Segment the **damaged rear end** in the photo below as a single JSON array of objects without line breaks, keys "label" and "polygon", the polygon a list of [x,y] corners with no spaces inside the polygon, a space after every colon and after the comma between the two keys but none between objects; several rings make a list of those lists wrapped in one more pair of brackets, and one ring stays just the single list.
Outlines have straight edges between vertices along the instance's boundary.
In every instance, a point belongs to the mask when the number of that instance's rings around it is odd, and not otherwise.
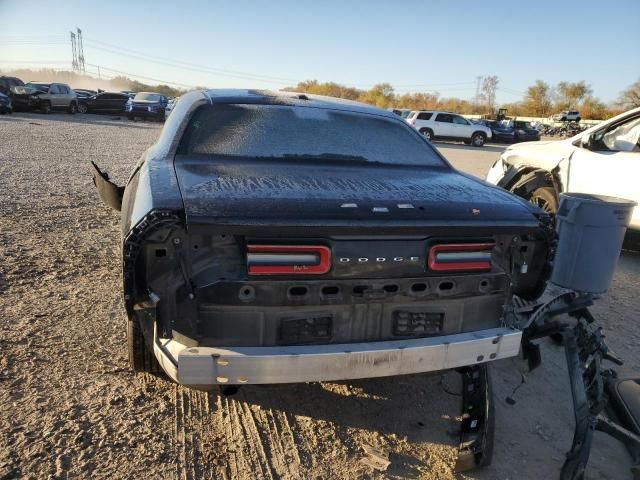
[{"label": "damaged rear end", "polygon": [[[362,378],[444,370],[515,356],[520,349],[521,332],[503,319],[503,307],[514,292],[524,297],[537,295],[543,287],[549,254],[550,230],[545,215],[509,194],[453,170],[426,141],[399,120],[337,109],[327,111],[301,101],[288,106],[266,100],[264,105],[218,104],[213,100],[188,117],[172,152],[158,160],[144,162],[125,191],[123,202],[124,239],[123,244],[125,301],[130,321],[136,322],[163,369],[178,383],[200,388],[217,384],[282,383]],[[171,130],[181,113],[176,111],[165,128]],[[282,126],[295,121],[295,136]],[[246,130],[265,134],[246,138]],[[281,151],[280,143],[299,152]]]}]

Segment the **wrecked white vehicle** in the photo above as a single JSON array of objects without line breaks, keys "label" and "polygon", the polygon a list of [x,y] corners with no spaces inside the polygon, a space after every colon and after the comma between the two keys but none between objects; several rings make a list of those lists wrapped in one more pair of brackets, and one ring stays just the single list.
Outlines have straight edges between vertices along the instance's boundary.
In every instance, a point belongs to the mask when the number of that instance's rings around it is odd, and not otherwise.
[{"label": "wrecked white vehicle", "polygon": [[[558,210],[559,194],[563,192],[587,193],[620,197],[640,202],[640,188],[638,184],[640,177],[640,108],[636,108],[588,129],[573,137],[562,141],[547,141],[523,143],[508,147],[497,162],[492,167],[487,176],[487,181],[511,191],[533,203],[549,213],[554,213]],[[640,231],[640,208],[636,208],[632,215],[630,228]]]}]

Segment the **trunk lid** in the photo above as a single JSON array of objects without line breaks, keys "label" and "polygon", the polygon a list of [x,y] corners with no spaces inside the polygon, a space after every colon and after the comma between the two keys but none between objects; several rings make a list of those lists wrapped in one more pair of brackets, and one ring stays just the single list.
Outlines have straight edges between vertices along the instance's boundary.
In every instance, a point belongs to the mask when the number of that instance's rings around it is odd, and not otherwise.
[{"label": "trunk lid", "polygon": [[285,160],[249,160],[177,155],[175,161],[175,168],[184,204],[187,224],[208,223],[240,225],[325,225],[434,225],[537,226],[534,207],[503,190],[447,167],[409,167],[340,163],[327,164]]}]

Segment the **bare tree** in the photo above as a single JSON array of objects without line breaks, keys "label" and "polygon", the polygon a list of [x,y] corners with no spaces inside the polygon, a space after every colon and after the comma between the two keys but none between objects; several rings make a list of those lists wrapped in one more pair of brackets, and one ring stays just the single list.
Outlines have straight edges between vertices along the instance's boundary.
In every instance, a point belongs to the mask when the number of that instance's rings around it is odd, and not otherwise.
[{"label": "bare tree", "polygon": [[499,81],[497,76],[494,75],[492,76],[483,77],[481,90],[482,92],[482,96],[490,112],[494,111],[495,104],[496,92]]},{"label": "bare tree", "polygon": [[633,108],[640,107],[640,80],[638,80],[628,88],[621,93],[618,102],[623,108]]}]

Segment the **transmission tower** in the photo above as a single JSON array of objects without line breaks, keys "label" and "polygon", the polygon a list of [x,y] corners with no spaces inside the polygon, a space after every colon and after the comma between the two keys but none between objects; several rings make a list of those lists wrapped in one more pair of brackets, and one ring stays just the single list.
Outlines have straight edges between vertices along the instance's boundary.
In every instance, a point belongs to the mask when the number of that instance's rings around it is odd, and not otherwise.
[{"label": "transmission tower", "polygon": [[85,61],[83,49],[82,32],[80,28],[77,28],[78,46],[78,59],[79,69],[82,73],[86,73]]},{"label": "transmission tower", "polygon": [[75,72],[79,71],[78,70],[78,61],[76,43],[76,36],[74,32],[70,32],[71,43],[72,49],[72,70]]}]

